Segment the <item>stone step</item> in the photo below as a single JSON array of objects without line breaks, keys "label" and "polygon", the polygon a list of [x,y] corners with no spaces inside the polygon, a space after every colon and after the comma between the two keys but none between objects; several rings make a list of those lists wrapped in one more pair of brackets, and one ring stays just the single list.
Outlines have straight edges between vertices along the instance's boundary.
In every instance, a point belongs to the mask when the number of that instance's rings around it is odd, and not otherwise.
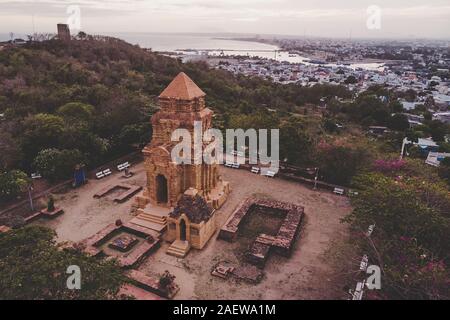
[{"label": "stone step", "polygon": [[186,255],[187,254],[183,252],[179,252],[171,250],[167,250],[167,252],[166,253],[170,255],[174,256],[178,258],[184,258]]},{"label": "stone step", "polygon": [[190,250],[190,246],[189,243],[190,242],[177,240],[173,242],[166,252],[167,254],[175,256],[180,258],[184,258],[189,251]]},{"label": "stone step", "polygon": [[156,217],[151,215],[145,214],[141,214],[137,216],[137,218],[148,221],[153,222],[159,224],[166,225],[167,221],[167,220],[160,217]]},{"label": "stone step", "polygon": [[169,249],[167,251],[168,254],[174,255],[178,257],[184,257],[185,253],[185,251],[177,248],[170,248],[169,246]]},{"label": "stone step", "polygon": [[173,247],[169,247],[168,250],[169,251],[180,253],[183,253],[187,250],[181,248]]},{"label": "stone step", "polygon": [[143,209],[138,209],[137,211],[137,215],[141,215],[155,218],[156,219],[162,220],[166,220],[168,215],[169,214],[161,214],[163,213],[156,211],[158,210],[153,210],[147,211]]},{"label": "stone step", "polygon": [[181,249],[184,250],[188,250],[190,247],[190,245],[188,241],[176,240],[170,245],[175,248]]},{"label": "stone step", "polygon": [[130,223],[146,228],[156,231],[160,233],[164,231],[166,227],[167,226],[159,223],[156,223],[142,219],[138,218],[140,217],[136,217],[132,219],[131,218]]}]

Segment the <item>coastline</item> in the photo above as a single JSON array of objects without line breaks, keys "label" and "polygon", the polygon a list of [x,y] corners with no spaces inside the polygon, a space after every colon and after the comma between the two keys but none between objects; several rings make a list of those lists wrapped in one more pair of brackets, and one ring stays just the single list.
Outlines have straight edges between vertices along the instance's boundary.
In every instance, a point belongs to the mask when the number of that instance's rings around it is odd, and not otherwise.
[{"label": "coastline", "polygon": [[[313,54],[307,52],[296,50],[289,50],[285,48],[280,47],[279,45],[272,41],[268,39],[248,38],[225,38],[216,38],[215,39],[240,41],[260,43],[270,45],[277,47],[279,52],[286,52],[293,53],[304,58],[311,60],[322,60],[323,58],[322,56]],[[354,60],[356,59],[333,61],[323,61],[327,64],[373,64],[371,63],[378,64],[383,64],[396,62],[401,60],[389,60],[370,58],[363,58],[365,59]]]}]

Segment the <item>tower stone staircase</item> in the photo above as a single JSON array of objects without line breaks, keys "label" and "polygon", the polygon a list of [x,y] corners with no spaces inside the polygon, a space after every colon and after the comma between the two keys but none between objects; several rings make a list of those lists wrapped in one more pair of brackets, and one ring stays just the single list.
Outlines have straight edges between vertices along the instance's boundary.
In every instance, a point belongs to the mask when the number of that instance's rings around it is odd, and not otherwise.
[{"label": "tower stone staircase", "polygon": [[179,258],[184,258],[189,251],[190,249],[190,245],[188,241],[176,240],[170,245],[170,246],[166,252],[167,254],[175,256]]},{"label": "tower stone staircase", "polygon": [[131,220],[130,222],[137,225],[154,230],[158,232],[162,232],[166,229],[167,223],[167,217],[171,209],[162,208],[160,207],[156,207],[148,205],[145,209],[138,209],[136,217]]}]

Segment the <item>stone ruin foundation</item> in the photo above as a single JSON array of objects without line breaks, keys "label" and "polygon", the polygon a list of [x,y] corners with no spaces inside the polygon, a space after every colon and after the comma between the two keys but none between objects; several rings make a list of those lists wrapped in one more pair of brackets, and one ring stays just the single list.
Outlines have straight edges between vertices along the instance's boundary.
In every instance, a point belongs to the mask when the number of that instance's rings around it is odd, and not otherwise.
[{"label": "stone ruin foundation", "polygon": [[220,231],[218,238],[231,242],[237,239],[239,229],[242,225],[245,218],[251,211],[256,209],[264,211],[270,210],[271,213],[281,215],[284,217],[280,227],[275,235],[268,235],[263,233],[259,234],[253,242],[249,249],[245,254],[245,258],[248,262],[261,268],[263,268],[269,256],[273,252],[288,257],[291,253],[296,239],[299,232],[304,213],[304,208],[290,203],[267,199],[259,199],[254,197],[250,197],[242,202],[230,217]]}]

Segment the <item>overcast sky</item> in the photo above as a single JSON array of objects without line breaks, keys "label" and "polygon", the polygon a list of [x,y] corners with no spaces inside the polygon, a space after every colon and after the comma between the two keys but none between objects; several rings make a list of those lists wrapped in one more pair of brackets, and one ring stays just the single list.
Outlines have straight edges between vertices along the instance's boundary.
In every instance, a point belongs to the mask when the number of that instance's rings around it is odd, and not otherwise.
[{"label": "overcast sky", "polygon": [[[34,28],[36,32],[56,32],[56,23],[65,23],[69,16],[66,12],[69,5],[79,5],[81,12],[81,29],[89,33],[142,32],[188,32],[280,34],[316,36],[343,37],[385,37],[417,38],[422,37],[450,39],[450,0],[311,0],[307,1],[299,0],[81,0],[77,1],[55,0],[0,0],[0,33],[14,32],[19,33],[32,33]],[[368,18],[367,9],[371,4],[381,8],[381,29],[367,29],[366,22]]]}]

